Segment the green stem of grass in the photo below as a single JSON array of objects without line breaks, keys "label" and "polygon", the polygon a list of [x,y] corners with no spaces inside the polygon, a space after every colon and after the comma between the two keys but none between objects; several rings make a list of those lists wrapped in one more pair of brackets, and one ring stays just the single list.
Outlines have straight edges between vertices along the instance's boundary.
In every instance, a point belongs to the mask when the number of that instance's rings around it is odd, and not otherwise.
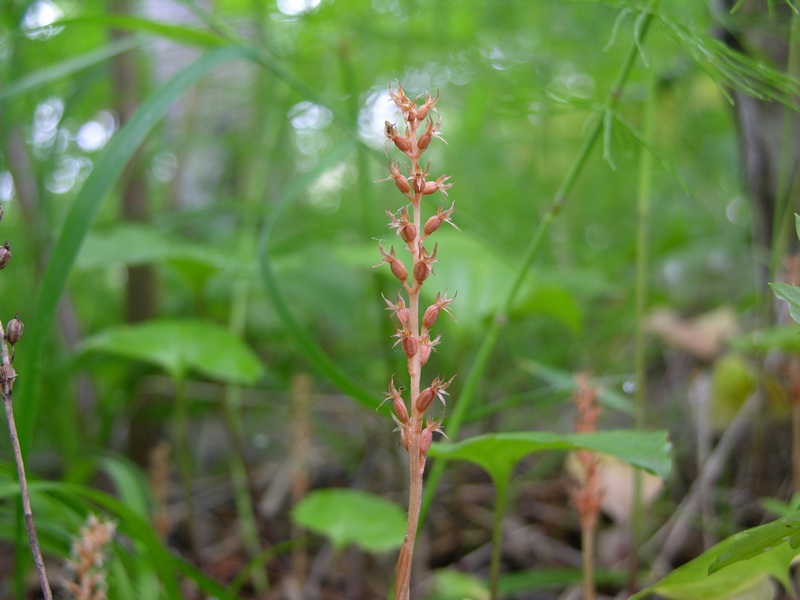
[{"label": "green stem of grass", "polygon": [[188,443],[188,418],[185,393],[185,377],[182,375],[174,379],[175,391],[174,434],[180,480],[186,509],[185,530],[189,552],[195,564],[199,564],[199,548],[196,536],[196,520],[194,502],[192,492],[192,480],[193,476],[192,459]]},{"label": "green stem of grass", "polygon": [[[637,217],[636,271],[635,290],[634,347],[635,390],[634,405],[634,425],[636,430],[641,430],[645,427],[646,415],[646,361],[644,323],[647,294],[648,252],[648,223],[649,219],[653,156],[651,151],[654,134],[656,95],[656,81],[655,70],[650,63],[647,73],[647,93],[645,101],[643,121],[643,143],[640,147],[640,155],[636,209]],[[629,585],[635,586],[639,568],[639,556],[636,550],[640,547],[643,535],[642,472],[635,469],[633,481],[633,497],[631,523],[631,550],[629,566]]]},{"label": "green stem of grass", "polygon": [[[786,224],[793,224],[792,213],[798,210],[797,196],[800,192],[799,177],[797,173],[792,181],[794,155],[793,147],[796,143],[795,132],[797,117],[796,112],[800,106],[796,106],[794,111],[784,106],[783,113],[781,151],[776,192],[776,208],[773,218],[772,230],[774,239],[771,250],[770,265],[770,273],[774,275],[779,267],[780,262],[787,250],[794,227]],[[792,10],[790,23],[789,46],[787,61],[787,75],[800,79],[800,16]],[[771,302],[772,294],[765,294]]]},{"label": "green stem of grass", "polygon": [[[567,175],[556,192],[548,208],[533,233],[531,240],[522,257],[514,280],[488,327],[454,409],[447,421],[447,434],[452,439],[456,439],[468,408],[472,404],[484,375],[488,361],[501,332],[508,320],[508,313],[542,246],[546,233],[563,206],[577,181],[602,133],[605,115],[614,112],[647,32],[659,0],[650,0],[643,14],[634,40],[631,44],[606,99],[601,112],[595,115],[588,133]],[[421,522],[424,520],[444,469],[444,463],[438,461],[431,469],[423,502]]]},{"label": "green stem of grass", "polygon": [[502,524],[507,502],[509,482],[505,481],[495,481],[496,494],[492,536],[492,551],[490,571],[490,596],[491,600],[497,600],[499,596],[500,563],[502,555]]}]

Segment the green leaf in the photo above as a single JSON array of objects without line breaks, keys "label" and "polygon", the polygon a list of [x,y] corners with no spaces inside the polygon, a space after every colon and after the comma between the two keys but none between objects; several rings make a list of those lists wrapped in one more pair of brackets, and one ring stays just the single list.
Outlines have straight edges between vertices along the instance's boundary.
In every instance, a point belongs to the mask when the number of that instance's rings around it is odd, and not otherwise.
[{"label": "green leaf", "polygon": [[87,237],[76,260],[76,267],[84,269],[108,266],[113,264],[136,265],[159,263],[170,261],[187,261],[201,265],[209,271],[232,270],[245,271],[249,266],[237,262],[234,258],[210,251],[207,246],[181,241],[151,226],[139,224],[124,223],[103,232],[91,232]]},{"label": "green leaf", "polygon": [[220,47],[227,44],[226,40],[218,35],[199,29],[159,22],[141,18],[127,16],[103,14],[62,20],[52,24],[51,26],[98,25],[139,32],[149,33],[181,43],[194,45],[209,49]]},{"label": "green leaf", "polygon": [[[739,533],[724,540],[696,558],[673,571],[657,583],[634,595],[631,600],[643,598],[653,594],[676,600],[723,600],[746,590],[770,589],[769,577],[777,579],[791,595],[795,598],[789,579],[789,570],[793,560],[800,552],[791,548],[785,541],[797,534],[800,526],[800,514]],[[771,593],[763,594],[749,597],[772,597]],[[734,568],[722,568],[735,563]]]},{"label": "green leaf", "polygon": [[490,594],[486,584],[475,576],[452,569],[440,569],[433,572],[434,583],[431,594],[427,596],[428,600],[489,600]]},{"label": "green leaf", "polygon": [[556,450],[564,451],[586,449],[614,456],[636,467],[644,469],[664,479],[668,478],[671,468],[670,451],[671,447],[665,431],[649,432],[619,430],[580,434],[563,434],[548,432],[525,432],[492,434],[474,437],[455,444],[439,443],[432,444],[430,456],[446,459],[466,460],[484,468],[498,485],[508,480],[517,462],[531,453]]},{"label": "green leaf", "polygon": [[19,374],[23,374],[15,387],[16,397],[20,399],[16,407],[20,441],[25,455],[32,439],[35,422],[39,409],[38,378],[44,348],[52,326],[56,310],[79,249],[103,202],[113,188],[129,160],[147,135],[175,101],[194,83],[209,72],[224,63],[251,57],[248,50],[238,47],[226,47],[208,53],[177,74],[143,103],[132,118],[110,141],[101,155],[68,212],[59,237],[51,253],[39,292],[34,313],[28,322],[26,351],[20,358]]},{"label": "green leaf", "polygon": [[800,287],[790,285],[783,283],[769,283],[775,295],[778,299],[786,301],[788,304],[790,315],[795,322],[800,323]]},{"label": "green leaf", "polygon": [[232,384],[253,385],[263,373],[262,363],[249,347],[238,337],[227,329],[213,322],[165,319],[148,321],[139,324],[110,328],[84,341],[83,350],[105,352],[159,366],[176,379],[184,379],[189,371],[194,371],[210,378]]},{"label": "green leaf", "polygon": [[374,495],[355,490],[335,489],[326,489],[312,492],[297,505],[293,512],[293,519],[297,524],[327,537],[338,551],[350,544],[354,544],[369,552],[382,552],[399,548],[404,538],[406,525],[405,513],[396,504]]},{"label": "green leaf", "polygon": [[715,560],[709,567],[709,574],[715,573],[721,569],[735,563],[749,559],[769,551],[783,543],[789,541],[800,533],[800,514],[794,514],[777,520],[767,524],[741,532],[736,540],[727,547]]}]

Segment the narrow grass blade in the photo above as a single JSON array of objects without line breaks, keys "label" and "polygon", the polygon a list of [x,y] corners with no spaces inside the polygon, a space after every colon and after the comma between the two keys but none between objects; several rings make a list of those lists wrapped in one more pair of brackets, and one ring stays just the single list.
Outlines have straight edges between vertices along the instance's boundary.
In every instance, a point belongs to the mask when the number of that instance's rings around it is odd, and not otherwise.
[{"label": "narrow grass blade", "polygon": [[75,73],[106,61],[113,57],[140,46],[144,43],[144,38],[137,36],[132,36],[127,38],[107,44],[97,49],[30,73],[12,82],[0,91],[0,102],[6,101],[14,97],[31,91],[57,80],[64,79]]},{"label": "narrow grass blade", "polygon": [[37,415],[40,409],[40,396],[38,392],[38,383],[43,353],[54,319],[56,310],[79,250],[93,222],[102,203],[116,184],[121,173],[140,144],[173,103],[194,83],[215,68],[225,63],[252,57],[248,50],[238,47],[226,47],[208,53],[177,74],[140,106],[133,118],[113,137],[100,157],[68,212],[59,237],[53,250],[41,285],[34,313],[27,320],[27,346],[18,358],[20,376],[15,395],[20,440],[24,456],[31,443]]},{"label": "narrow grass blade", "polygon": [[287,302],[282,293],[272,268],[272,261],[269,246],[271,232],[283,206],[296,196],[329,168],[350,154],[354,148],[353,143],[348,143],[334,150],[310,171],[297,179],[287,187],[274,210],[272,217],[265,223],[261,236],[259,254],[260,272],[267,292],[282,321],[288,335],[318,374],[332,383],[359,403],[374,410],[378,405],[378,399],[349,376],[327,355],[292,313]]}]

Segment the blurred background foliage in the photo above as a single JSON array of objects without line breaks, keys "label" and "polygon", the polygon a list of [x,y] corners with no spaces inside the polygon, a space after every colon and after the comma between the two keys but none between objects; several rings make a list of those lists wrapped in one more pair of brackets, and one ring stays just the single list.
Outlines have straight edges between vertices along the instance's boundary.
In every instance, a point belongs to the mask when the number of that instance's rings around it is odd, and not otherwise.
[{"label": "blurred background foliage", "polygon": [[[632,390],[638,175],[645,101],[654,102],[647,307],[665,306],[688,318],[725,305],[746,325],[754,323],[765,288],[756,273],[765,251],[751,244],[752,213],[742,176],[727,60],[714,35],[731,15],[712,2],[676,0],[659,4],[624,90],[611,89],[640,23],[644,1],[409,0],[116,0],[105,3],[76,0],[4,0],[0,14],[0,196],[6,210],[1,230],[15,257],[0,279],[4,318],[19,310],[27,335],[18,345],[16,407],[33,475],[115,491],[101,467],[100,457],[118,457],[143,488],[149,453],[160,439],[170,439],[176,390],[184,384],[194,494],[227,486],[228,455],[239,452],[249,469],[262,547],[287,539],[288,492],[274,485],[292,445],[293,379],[312,373],[308,473],[313,487],[351,484],[402,502],[406,469],[386,411],[376,411],[389,377],[403,367],[380,294],[394,298],[396,285],[378,264],[377,239],[392,244],[384,210],[401,208],[392,183],[374,183],[387,175],[383,121],[399,121],[387,97],[388,86],[399,80],[410,94],[438,93],[444,139],[431,147],[432,172],[451,175],[459,231],[441,231],[430,301],[437,289],[459,293],[427,373],[460,374],[450,390],[455,404],[470,363],[540,221],[610,93],[619,95],[618,103],[525,279],[466,416],[470,433],[514,429],[570,429],[569,372],[589,371],[628,405]],[[654,381],[647,423],[680,430],[689,370],[670,371],[673,352],[654,336],[646,352]],[[111,340],[122,324],[146,320],[208,323],[208,336],[184,340],[185,329],[154,327],[147,343]],[[777,103],[797,90],[765,65],[741,77]],[[261,366],[242,375],[222,355],[253,351]],[[127,123],[141,138],[141,145],[113,146]],[[14,539],[13,505],[4,509],[6,539]],[[333,376],[313,358],[318,348],[339,371]],[[190,358],[170,354],[180,341],[198,350]],[[199,69],[182,88],[170,87],[183,70]],[[147,102],[159,103],[151,119],[134,116]],[[41,508],[54,530],[75,529]],[[608,411],[607,423],[631,424],[623,412]],[[233,48],[233,54],[214,67],[207,57]],[[647,97],[647,69],[656,74],[655,94]],[[212,327],[228,328],[235,341],[215,337]],[[437,558],[453,562],[469,542]],[[51,324],[46,306],[60,303]],[[268,495],[282,510],[263,507]],[[781,24],[768,33],[786,37]]]}]

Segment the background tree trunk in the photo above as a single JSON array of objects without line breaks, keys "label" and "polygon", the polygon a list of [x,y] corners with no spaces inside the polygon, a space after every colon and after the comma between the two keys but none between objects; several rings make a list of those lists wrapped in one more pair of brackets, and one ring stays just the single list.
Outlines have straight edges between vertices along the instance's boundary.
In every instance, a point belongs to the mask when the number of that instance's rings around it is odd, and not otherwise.
[{"label": "background tree trunk", "polygon": [[[800,158],[800,122],[795,111],[777,102],[757,99],[733,89],[734,109],[740,137],[740,153],[745,181],[751,199],[753,214],[753,241],[758,252],[759,273],[766,279],[778,267],[785,253],[796,252],[800,246],[794,231],[793,213],[800,211],[800,189],[798,185],[798,162]],[[796,61],[790,60],[792,10],[784,2],[773,2],[771,8],[765,0],[718,0],[717,5],[725,24],[719,35],[724,42],[759,62],[767,63],[785,73],[799,70]],[[736,11],[730,14],[735,5]]]}]

